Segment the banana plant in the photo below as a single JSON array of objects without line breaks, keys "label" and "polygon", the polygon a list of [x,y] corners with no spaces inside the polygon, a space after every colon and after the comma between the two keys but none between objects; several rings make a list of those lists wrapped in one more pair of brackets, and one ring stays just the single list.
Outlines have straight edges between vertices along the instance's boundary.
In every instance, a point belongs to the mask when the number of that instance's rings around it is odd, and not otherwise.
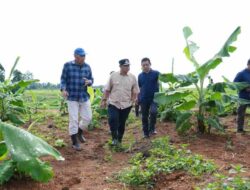
[{"label": "banana plant", "polygon": [[6,123],[0,121],[0,184],[4,183],[10,179],[16,171],[30,176],[35,180],[42,182],[46,182],[50,180],[53,176],[53,171],[51,166],[46,162],[41,161],[39,158],[43,156],[52,156],[58,160],[64,160],[60,153],[41,139],[22,129]]},{"label": "banana plant", "polygon": [[17,57],[12,68],[8,78],[6,80],[4,77],[4,81],[0,83],[0,120],[3,121],[10,121],[14,124],[19,125],[23,124],[24,122],[21,117],[21,116],[25,111],[25,107],[22,95],[23,95],[24,90],[31,84],[38,81],[39,80],[23,80],[12,83],[11,80],[12,76],[14,72],[20,57]]},{"label": "banana plant", "polygon": [[0,185],[9,180],[13,176],[15,172],[23,173],[30,176],[34,179],[42,182],[46,182],[53,177],[53,173],[52,168],[49,164],[38,159],[43,156],[50,155],[54,157],[58,160],[62,160],[64,159],[59,152],[49,145],[44,141],[28,132],[11,124],[7,124],[6,121],[10,122],[17,125],[20,125],[24,123],[21,118],[21,116],[25,111],[25,105],[23,99],[23,93],[27,86],[38,80],[24,80],[18,81],[13,83],[11,79],[14,72],[19,59],[19,56],[15,62],[11,70],[9,77],[2,82],[0,82]]},{"label": "banana plant", "polygon": [[[183,51],[186,57],[193,65],[195,69],[194,71],[185,75],[175,75],[171,73],[163,74],[160,78],[161,81],[166,82],[170,82],[174,85],[176,90],[168,92],[159,93],[155,94],[155,101],[159,104],[167,104],[171,102],[179,101],[180,103],[175,107],[179,112],[176,122],[177,130],[181,131],[185,131],[191,128],[194,124],[191,119],[194,115],[197,120],[197,124],[196,124],[198,132],[203,133],[207,132],[210,127],[213,127],[219,130],[223,131],[223,129],[219,122],[217,115],[218,111],[221,111],[222,107],[221,102],[226,96],[226,94],[222,94],[218,91],[214,91],[204,86],[204,83],[208,76],[210,71],[215,68],[222,63],[224,57],[229,57],[231,53],[235,51],[236,47],[231,45],[237,38],[241,31],[240,27],[236,28],[226,41],[221,49],[209,60],[202,64],[197,61],[194,54],[199,48],[196,43],[189,39],[192,34],[192,30],[188,27],[184,27],[183,32],[186,43],[186,46]],[[195,90],[188,89],[183,87],[191,86],[191,85],[195,87]],[[232,84],[231,87],[236,85]]]}]

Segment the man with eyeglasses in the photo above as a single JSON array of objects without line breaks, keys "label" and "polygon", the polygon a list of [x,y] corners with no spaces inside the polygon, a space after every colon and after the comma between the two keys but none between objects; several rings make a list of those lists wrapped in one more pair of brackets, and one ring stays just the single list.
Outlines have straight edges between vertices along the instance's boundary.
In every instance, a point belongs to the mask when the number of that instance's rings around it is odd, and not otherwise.
[{"label": "man with eyeglasses", "polygon": [[125,129],[125,124],[133,104],[137,101],[137,97],[139,90],[136,78],[134,75],[129,72],[130,68],[130,63],[128,59],[123,59],[119,61],[120,71],[114,72],[111,74],[107,83],[101,103],[102,108],[106,107],[108,100],[108,116],[109,116],[108,120],[111,132],[112,138],[112,145],[115,146],[119,145],[122,141]]},{"label": "man with eyeglasses", "polygon": [[92,118],[91,104],[89,99],[89,95],[87,92],[87,86],[93,85],[93,80],[91,68],[85,61],[86,52],[81,48],[77,48],[74,52],[74,57],[75,59],[64,64],[63,70],[61,76],[61,82],[60,86],[62,94],[67,100],[68,109],[69,115],[69,133],[71,137],[72,143],[72,148],[75,150],[80,151],[81,149],[79,142],[84,143],[86,140],[83,135],[83,129],[88,126]]},{"label": "man with eyeglasses", "polygon": [[139,104],[141,108],[142,120],[142,124],[144,136],[144,138],[149,138],[150,135],[157,134],[155,127],[157,115],[157,104],[153,101],[155,92],[159,92],[159,87],[158,78],[160,73],[158,71],[151,69],[151,62],[149,58],[143,58],[141,61],[142,72],[141,72],[138,77],[138,81],[140,90],[138,101],[138,105]]}]

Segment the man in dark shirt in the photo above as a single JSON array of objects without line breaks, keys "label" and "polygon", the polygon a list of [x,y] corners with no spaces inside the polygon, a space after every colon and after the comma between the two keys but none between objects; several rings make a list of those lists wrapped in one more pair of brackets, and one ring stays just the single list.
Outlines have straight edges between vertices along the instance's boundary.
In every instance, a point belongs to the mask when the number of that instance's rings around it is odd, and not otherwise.
[{"label": "man in dark shirt", "polygon": [[[93,85],[93,81],[92,72],[90,67],[85,61],[85,51],[81,48],[76,48],[74,54],[75,60],[65,63],[63,69],[61,77],[61,88],[62,94],[67,100],[69,115],[69,133],[71,137],[72,143],[72,148],[78,151],[81,150],[78,140],[82,143],[86,141],[83,135],[83,128],[88,126],[92,118],[91,104],[89,99],[89,95],[87,92],[87,86]],[[80,115],[80,121],[78,120]]]},{"label": "man in dark shirt", "polygon": [[156,134],[155,126],[156,122],[157,114],[157,104],[153,101],[155,92],[159,92],[159,87],[158,78],[160,73],[157,71],[151,69],[151,63],[149,58],[143,58],[141,61],[142,71],[139,75],[138,78],[138,82],[140,90],[138,101],[138,102],[141,107],[142,119],[142,123],[143,127],[144,137],[147,138],[152,134]]},{"label": "man in dark shirt", "polygon": [[[244,129],[244,121],[246,109],[249,104],[240,104],[238,108],[237,115],[237,132],[241,132],[239,133],[245,132]],[[250,58],[247,63],[247,68],[246,68],[238,73],[235,78],[234,81],[235,82],[246,82],[250,84]],[[246,100],[250,100],[250,89],[249,87],[244,89],[239,92],[239,98],[246,99]]]}]

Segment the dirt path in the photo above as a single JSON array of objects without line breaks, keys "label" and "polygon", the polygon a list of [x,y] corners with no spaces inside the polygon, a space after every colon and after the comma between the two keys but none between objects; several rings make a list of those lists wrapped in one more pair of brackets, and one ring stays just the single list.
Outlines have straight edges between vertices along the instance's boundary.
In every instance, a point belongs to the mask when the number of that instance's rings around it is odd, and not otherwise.
[{"label": "dirt path", "polygon": [[[143,151],[150,141],[146,141],[142,139],[141,128],[137,125],[127,126],[124,143],[129,144],[131,140],[136,141],[130,151],[116,152],[112,152],[108,147],[107,143],[110,137],[108,133],[108,129],[106,125],[100,129],[84,132],[88,142],[82,145],[83,151],[77,152],[71,149],[68,135],[56,129],[49,130],[56,130],[52,133],[58,133],[70,146],[61,148],[59,150],[65,158],[65,162],[59,162],[49,158],[54,169],[55,177],[49,183],[45,184],[38,183],[28,179],[12,180],[8,183],[0,188],[6,190],[20,189],[21,190],[79,190],[102,190],[141,189],[137,188],[127,187],[114,180],[114,175],[123,168],[127,167],[129,158],[137,152]],[[242,135],[235,133],[235,124],[234,117],[228,117],[223,121],[228,131],[228,135],[214,135],[192,136],[182,137],[178,136],[175,130],[175,124],[171,123],[159,123],[157,126],[158,134],[154,138],[162,136],[169,135],[172,143],[178,146],[178,144],[189,144],[188,148],[194,153],[198,153],[203,155],[209,159],[213,159],[215,163],[219,166],[219,171],[226,174],[233,164],[240,164],[244,165],[248,172],[244,175],[250,176],[250,133]],[[178,171],[172,174],[156,176],[156,185],[153,189],[178,190],[189,190],[194,189],[195,185],[199,183],[203,183],[210,180],[210,176],[206,176],[201,179],[196,179],[181,171]]]}]

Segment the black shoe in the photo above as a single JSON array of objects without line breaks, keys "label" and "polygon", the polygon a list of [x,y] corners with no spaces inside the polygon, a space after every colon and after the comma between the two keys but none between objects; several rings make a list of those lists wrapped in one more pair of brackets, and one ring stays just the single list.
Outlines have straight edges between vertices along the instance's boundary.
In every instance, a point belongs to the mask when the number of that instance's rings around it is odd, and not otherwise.
[{"label": "black shoe", "polygon": [[79,128],[78,131],[77,136],[80,142],[82,143],[86,142],[86,140],[84,136],[83,137],[83,133],[82,129]]},{"label": "black shoe", "polygon": [[144,134],[143,139],[147,139],[151,137],[149,135],[145,135]]},{"label": "black shoe", "polygon": [[72,145],[72,148],[77,151],[81,151],[82,150],[79,144],[74,144],[76,145]]},{"label": "black shoe", "polygon": [[237,133],[245,133],[247,132],[243,129],[237,129]]},{"label": "black shoe", "polygon": [[77,138],[77,134],[73,134],[75,135],[71,135],[72,144],[72,148],[77,151],[81,151],[82,150],[79,143],[78,144]]},{"label": "black shoe", "polygon": [[157,131],[155,130],[151,131],[150,130],[150,135],[156,135],[157,133]]}]

